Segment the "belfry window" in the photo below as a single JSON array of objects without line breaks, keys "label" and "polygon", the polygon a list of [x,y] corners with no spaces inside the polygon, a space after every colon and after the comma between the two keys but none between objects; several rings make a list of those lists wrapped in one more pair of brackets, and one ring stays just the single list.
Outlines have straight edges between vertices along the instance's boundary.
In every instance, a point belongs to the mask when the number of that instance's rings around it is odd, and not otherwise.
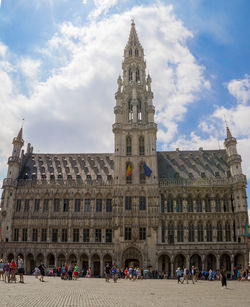
[{"label": "belfry window", "polygon": [[144,137],[142,136],[140,136],[139,141],[139,155],[142,156],[143,156],[145,152],[144,141]]},{"label": "belfry window", "polygon": [[128,119],[130,122],[133,118],[133,107],[130,99],[128,102]]},{"label": "belfry window", "polygon": [[129,156],[131,155],[132,149],[132,141],[130,136],[127,136],[126,141],[126,155]]},{"label": "belfry window", "polygon": [[140,83],[140,73],[139,69],[136,69],[136,82],[139,83]]},{"label": "belfry window", "polygon": [[141,102],[139,99],[137,107],[137,117],[138,121],[141,121],[142,119],[142,113],[141,106]]},{"label": "belfry window", "polygon": [[128,77],[130,83],[131,81],[132,83],[133,78],[132,75],[132,71],[133,70],[129,69],[128,75],[129,79]]},{"label": "belfry window", "polygon": [[129,51],[129,55],[131,58],[132,54],[132,49],[130,47]]},{"label": "belfry window", "polygon": [[135,49],[135,56],[138,57],[139,55],[138,49]]}]

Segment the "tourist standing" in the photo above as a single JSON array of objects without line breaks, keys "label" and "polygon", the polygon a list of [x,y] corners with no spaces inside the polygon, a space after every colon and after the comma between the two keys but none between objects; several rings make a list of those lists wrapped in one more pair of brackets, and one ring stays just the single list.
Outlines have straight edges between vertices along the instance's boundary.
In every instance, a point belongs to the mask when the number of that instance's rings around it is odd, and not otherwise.
[{"label": "tourist standing", "polygon": [[110,277],[111,273],[111,268],[109,264],[110,263],[107,263],[105,269],[105,281],[108,282],[109,282]]},{"label": "tourist standing", "polygon": [[114,265],[112,269],[114,283],[117,283],[117,267]]},{"label": "tourist standing", "polygon": [[147,268],[144,268],[143,275],[144,273],[144,279],[146,280],[148,276],[148,272]]},{"label": "tourist standing", "polygon": [[188,268],[184,267],[183,276],[182,285],[186,279],[186,281],[187,285],[188,284],[189,272]]},{"label": "tourist standing", "polygon": [[192,283],[194,284],[196,280],[195,279],[196,274],[196,270],[194,266],[192,266],[191,271]]},{"label": "tourist standing", "polygon": [[8,261],[9,260],[6,260],[4,266],[4,279],[6,284],[6,281],[7,279],[9,284],[10,280],[10,265]]},{"label": "tourist standing", "polygon": [[18,282],[23,283],[24,283],[23,274],[24,276],[24,262],[22,258],[20,257],[22,256],[18,256],[17,264],[19,276],[20,276],[20,281]]},{"label": "tourist standing", "polygon": [[220,272],[220,276],[222,285],[222,289],[226,289],[227,287],[226,274],[224,269],[223,266]]},{"label": "tourist standing", "polygon": [[10,279],[13,283],[14,280],[16,284],[16,263],[13,258],[10,264]]},{"label": "tourist standing", "polygon": [[4,280],[4,263],[2,259],[0,259],[0,281],[2,276],[2,278],[3,282]]},{"label": "tourist standing", "polygon": [[74,280],[77,280],[78,279],[79,269],[78,265],[76,264],[74,268]]}]

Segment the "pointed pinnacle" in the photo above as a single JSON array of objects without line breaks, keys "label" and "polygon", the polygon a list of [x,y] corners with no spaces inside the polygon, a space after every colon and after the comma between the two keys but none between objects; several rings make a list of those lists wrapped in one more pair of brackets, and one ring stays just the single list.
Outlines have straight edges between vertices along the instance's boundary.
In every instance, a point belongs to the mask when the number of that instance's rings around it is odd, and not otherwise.
[{"label": "pointed pinnacle", "polygon": [[18,134],[17,139],[22,140],[23,127],[22,129],[22,126]]},{"label": "pointed pinnacle", "polygon": [[232,138],[232,135],[228,126],[226,126],[227,139],[228,138]]}]

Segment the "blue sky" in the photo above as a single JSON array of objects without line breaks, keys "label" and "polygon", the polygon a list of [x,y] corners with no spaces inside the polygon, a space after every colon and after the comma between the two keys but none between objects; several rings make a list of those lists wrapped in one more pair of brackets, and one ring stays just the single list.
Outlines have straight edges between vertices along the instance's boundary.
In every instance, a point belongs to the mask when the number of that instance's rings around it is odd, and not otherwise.
[{"label": "blue sky", "polygon": [[250,43],[250,20],[248,15],[250,4],[248,0],[229,1],[225,0],[216,1],[188,0],[170,1],[94,0],[2,0],[0,10],[0,111],[3,115],[0,136],[0,175],[1,181],[6,175],[6,161],[11,152],[11,142],[21,125],[22,118],[25,118],[24,133],[25,142],[31,142],[36,152],[113,152],[113,138],[111,127],[113,119],[114,94],[116,90],[116,80],[121,71],[122,54],[129,34],[130,20],[134,16],[138,35],[146,53],[147,68],[151,75],[157,113],[156,119],[159,125],[158,142],[158,149],[197,149],[201,147],[208,149],[222,148],[225,135],[225,118],[238,142],[238,150],[243,159],[243,170],[249,181],[250,175],[250,159],[249,155],[250,133],[250,61],[249,57]]}]

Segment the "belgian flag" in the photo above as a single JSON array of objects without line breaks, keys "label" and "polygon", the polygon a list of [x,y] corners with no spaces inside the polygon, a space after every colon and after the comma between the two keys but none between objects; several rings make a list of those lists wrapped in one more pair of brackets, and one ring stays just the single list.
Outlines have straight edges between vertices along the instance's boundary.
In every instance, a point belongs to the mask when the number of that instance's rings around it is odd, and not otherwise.
[{"label": "belgian flag", "polygon": [[132,175],[132,169],[130,165],[128,165],[127,167],[126,174],[127,178],[128,177]]}]

